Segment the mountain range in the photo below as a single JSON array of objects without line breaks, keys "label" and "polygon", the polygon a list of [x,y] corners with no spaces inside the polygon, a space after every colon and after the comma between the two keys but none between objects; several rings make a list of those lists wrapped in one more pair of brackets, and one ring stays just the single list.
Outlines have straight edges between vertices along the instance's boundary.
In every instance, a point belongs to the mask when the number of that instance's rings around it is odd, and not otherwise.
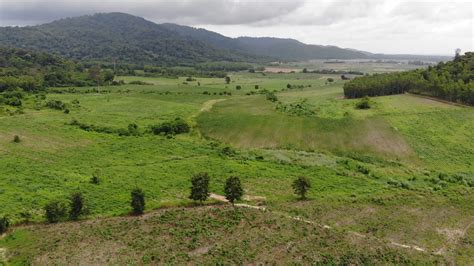
[{"label": "mountain range", "polygon": [[349,49],[345,49],[334,46],[312,45],[305,44],[293,39],[240,37],[232,38],[207,30],[167,23],[163,24],[157,24],[139,17],[123,13],[101,13],[99,14],[60,19],[49,23],[36,26],[16,27],[0,27],[0,45],[35,50],[52,53],[78,60],[110,62],[115,61],[130,63],[161,65],[191,65],[197,63],[211,61],[257,62],[286,61],[292,61],[316,59],[361,59],[380,58],[380,55]]}]

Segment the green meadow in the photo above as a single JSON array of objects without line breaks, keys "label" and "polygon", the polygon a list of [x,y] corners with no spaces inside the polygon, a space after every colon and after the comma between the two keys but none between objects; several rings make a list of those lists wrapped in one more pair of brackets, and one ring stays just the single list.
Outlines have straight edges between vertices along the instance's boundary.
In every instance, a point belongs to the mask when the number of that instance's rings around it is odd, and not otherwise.
[{"label": "green meadow", "polygon": [[[342,82],[338,75],[291,73],[239,73],[231,73],[231,83],[215,78],[196,78],[192,81],[181,78],[115,77],[126,82],[141,81],[149,85],[128,85],[93,88],[51,88],[44,98],[29,95],[21,110],[0,105],[0,214],[7,215],[15,225],[12,234],[0,240],[0,247],[5,248],[12,263],[80,263],[87,252],[66,256],[76,246],[94,242],[105,243],[118,236],[119,245],[90,251],[89,263],[185,263],[191,261],[201,263],[225,262],[230,263],[278,262],[278,258],[264,255],[269,249],[271,254],[292,254],[284,259],[304,263],[314,261],[341,263],[354,245],[361,247],[351,253],[358,263],[472,263],[474,236],[472,221],[474,214],[474,108],[407,94],[370,98],[372,108],[364,110],[355,109],[358,100],[343,99]],[[266,212],[255,210],[214,206],[215,201],[208,201],[209,207],[181,208],[195,205],[188,199],[191,175],[207,171],[211,177],[211,192],[222,195],[225,179],[230,176],[240,176],[246,196],[242,202],[266,207]],[[89,221],[44,226],[43,206],[51,200],[64,200],[74,191],[82,191],[90,210]],[[191,133],[168,136],[150,134],[150,126],[182,117],[192,126]],[[124,217],[130,212],[130,190],[141,187],[146,193],[147,218]],[[135,123],[142,135],[130,136],[84,130],[71,124],[72,120],[113,129],[124,129]],[[312,184],[307,201],[298,201],[290,185],[298,176],[307,176]],[[45,108],[45,102],[54,99],[66,103],[70,113]],[[69,231],[78,233],[79,237],[56,240]],[[24,212],[31,214],[32,225],[24,225]],[[174,254],[164,254],[153,246],[157,243]],[[89,181],[95,173],[101,178],[101,184],[93,184]],[[298,216],[315,224],[302,223],[287,218]],[[273,92],[279,100],[274,102],[267,99],[267,92]],[[398,246],[394,243],[422,248],[422,252]],[[177,235],[158,234],[172,228]],[[45,249],[38,248],[40,238],[46,240]],[[152,240],[145,235],[151,232],[161,236]],[[313,224],[331,226],[332,230],[324,230]],[[364,236],[358,238],[350,237],[350,231]],[[18,144],[12,141],[16,134],[22,139]],[[319,255],[306,255],[312,250],[320,251]],[[257,240],[265,244],[254,246]],[[62,242],[58,249],[55,240]],[[225,242],[225,237],[236,241]],[[363,259],[364,249],[368,257]]]}]

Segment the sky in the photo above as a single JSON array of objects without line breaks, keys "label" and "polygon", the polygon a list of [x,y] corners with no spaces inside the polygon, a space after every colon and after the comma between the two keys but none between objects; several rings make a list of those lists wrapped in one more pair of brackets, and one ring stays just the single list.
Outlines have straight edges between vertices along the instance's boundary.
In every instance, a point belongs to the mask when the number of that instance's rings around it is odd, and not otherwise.
[{"label": "sky", "polygon": [[16,26],[35,25],[52,21],[60,18],[105,12],[123,12],[142,17],[157,23],[168,22],[208,29],[230,37],[246,36],[292,38],[310,44],[334,45],[377,53],[408,54],[428,54],[451,55],[457,47],[464,51],[474,51],[474,2],[463,0],[437,0],[433,1],[423,0],[313,0],[0,0],[0,26]]}]

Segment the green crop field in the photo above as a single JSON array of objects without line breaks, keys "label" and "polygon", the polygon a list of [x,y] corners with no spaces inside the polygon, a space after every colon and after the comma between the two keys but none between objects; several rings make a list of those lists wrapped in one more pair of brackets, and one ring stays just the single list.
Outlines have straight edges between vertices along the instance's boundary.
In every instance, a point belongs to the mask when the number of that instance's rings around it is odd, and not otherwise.
[{"label": "green crop field", "polygon": [[[0,240],[0,257],[13,263],[54,264],[106,263],[115,264],[169,263],[272,263],[308,262],[337,263],[443,263],[472,264],[474,255],[474,195],[474,108],[407,94],[370,98],[372,108],[364,110],[355,109],[358,99],[344,99],[339,75],[291,73],[230,73],[230,84],[219,78],[199,78],[195,80],[125,76],[114,78],[125,82],[142,81],[149,85],[127,85],[95,88],[52,88],[44,97],[30,95],[20,109],[0,104],[0,215],[7,215],[15,225],[12,233]],[[188,199],[191,175],[207,171],[211,177],[211,191],[222,196],[225,179],[230,176],[240,176],[246,197],[241,202],[265,207],[267,211],[220,206],[216,200],[209,200],[204,207],[197,207]],[[91,212],[85,221],[45,225],[43,206],[52,200],[65,200],[74,191],[82,191]],[[182,117],[192,127],[189,133],[170,136],[150,134],[150,126]],[[146,193],[146,214],[142,217],[130,217],[130,190],[141,187]],[[299,201],[290,186],[297,176],[306,176],[312,183],[307,200]],[[69,113],[44,107],[47,100],[59,100],[67,104]],[[113,130],[126,129],[129,124],[136,124],[141,134],[134,136],[120,136]],[[77,123],[105,127],[111,132],[83,130]],[[101,184],[91,184],[90,179],[95,174],[100,176]],[[267,99],[268,92],[273,92],[278,100],[273,102]],[[23,212],[31,214],[30,223],[25,224]],[[13,141],[15,134],[22,140],[18,144]],[[92,243],[102,243],[92,249]]]}]

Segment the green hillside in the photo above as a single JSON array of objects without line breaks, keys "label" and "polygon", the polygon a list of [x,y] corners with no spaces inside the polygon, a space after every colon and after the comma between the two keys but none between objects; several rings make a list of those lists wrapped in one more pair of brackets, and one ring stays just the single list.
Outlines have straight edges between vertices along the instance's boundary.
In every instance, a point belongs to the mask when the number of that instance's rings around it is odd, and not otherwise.
[{"label": "green hillside", "polygon": [[[373,264],[396,263],[448,263],[469,264],[472,257],[472,217],[474,202],[472,191],[474,185],[473,152],[474,113],[472,107],[453,105],[410,94],[371,98],[371,109],[357,109],[358,99],[343,99],[343,82],[338,75],[310,73],[258,73],[237,72],[229,74],[229,83],[223,78],[182,77],[178,78],[123,76],[115,78],[126,83],[120,86],[48,88],[43,96],[24,93],[22,108],[0,103],[0,217],[8,217],[12,226],[0,243],[0,259],[13,263],[75,264],[80,262],[97,263],[213,263],[217,261],[232,263],[279,262]],[[224,182],[230,176],[240,177],[245,197],[238,202],[255,208],[223,206],[215,199],[209,199],[200,207],[189,199],[190,177],[202,171],[210,175],[210,192],[224,196]],[[58,200],[68,205],[70,194],[82,192],[88,211],[78,222],[70,222],[66,216],[57,224],[46,224],[44,206]],[[146,198],[145,216],[130,217],[130,191],[142,187]],[[177,117],[191,126],[190,132],[178,134],[154,134],[154,128],[175,123]],[[312,183],[305,200],[298,200],[292,189],[293,180],[301,175]],[[50,102],[63,103],[69,112],[52,108]]]},{"label": "green hillside", "polygon": [[241,38],[233,39],[210,31],[172,24],[156,24],[142,18],[122,13],[107,13],[63,19],[37,26],[19,27],[0,27],[0,45],[31,49],[58,54],[68,58],[91,61],[114,62],[173,66],[180,65],[190,65],[210,61],[267,62],[277,60],[293,60],[325,58],[347,59],[368,57],[364,53],[336,47],[308,45],[292,40],[269,38]]}]

